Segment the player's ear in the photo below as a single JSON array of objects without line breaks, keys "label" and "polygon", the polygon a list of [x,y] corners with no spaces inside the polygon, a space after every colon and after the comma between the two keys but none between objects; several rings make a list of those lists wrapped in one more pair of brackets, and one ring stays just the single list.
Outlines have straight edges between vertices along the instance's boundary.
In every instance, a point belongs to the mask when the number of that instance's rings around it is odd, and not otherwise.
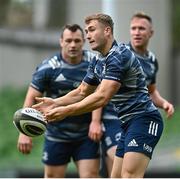
[{"label": "player's ear", "polygon": [[150,37],[152,37],[154,33],[154,30],[152,28],[150,32]]},{"label": "player's ear", "polygon": [[63,42],[62,38],[59,38],[59,43],[62,48],[62,40]]},{"label": "player's ear", "polygon": [[107,27],[105,27],[104,31],[106,32],[104,33],[110,34],[111,33],[111,29],[108,25]]}]

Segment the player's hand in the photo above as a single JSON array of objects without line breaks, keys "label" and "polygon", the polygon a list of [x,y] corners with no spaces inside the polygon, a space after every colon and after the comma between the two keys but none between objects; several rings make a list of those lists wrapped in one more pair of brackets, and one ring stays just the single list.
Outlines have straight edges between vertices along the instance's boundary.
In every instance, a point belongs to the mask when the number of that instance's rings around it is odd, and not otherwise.
[{"label": "player's hand", "polygon": [[38,104],[36,104],[31,107],[37,110],[38,110],[44,114],[48,112],[50,110],[56,107],[56,103],[55,102],[52,98],[44,97],[36,97],[35,99],[37,103]]},{"label": "player's hand", "polygon": [[44,113],[44,116],[48,123],[49,122],[50,122],[62,120],[68,116],[68,112],[66,107],[60,106],[61,107],[57,107],[50,110]]},{"label": "player's hand", "polygon": [[21,133],[20,132],[18,140],[17,147],[20,152],[24,154],[29,154],[31,151],[33,146],[32,142],[32,138],[25,135]]},{"label": "player's hand", "polygon": [[167,115],[167,118],[171,118],[174,113],[174,108],[172,104],[167,101],[163,103],[163,108],[165,111]]},{"label": "player's hand", "polygon": [[90,138],[91,139],[97,142],[100,140],[103,134],[101,124],[101,122],[93,120],[92,120],[89,127],[89,134],[88,135]]}]

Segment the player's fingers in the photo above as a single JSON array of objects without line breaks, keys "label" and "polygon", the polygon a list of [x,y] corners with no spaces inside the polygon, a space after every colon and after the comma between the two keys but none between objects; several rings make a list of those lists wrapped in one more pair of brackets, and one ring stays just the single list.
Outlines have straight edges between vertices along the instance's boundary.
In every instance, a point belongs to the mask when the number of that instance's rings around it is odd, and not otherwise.
[{"label": "player's fingers", "polygon": [[102,136],[101,134],[97,134],[96,137],[96,141],[100,141],[100,140]]},{"label": "player's fingers", "polygon": [[93,134],[91,133],[93,132],[89,132],[88,135],[90,139],[94,141],[95,139]]},{"label": "player's fingers", "polygon": [[44,101],[44,97],[35,97],[36,102],[43,102]]},{"label": "player's fingers", "polygon": [[173,116],[174,110],[169,110],[167,113],[167,117],[170,118]]},{"label": "player's fingers", "polygon": [[96,142],[97,140],[97,139],[96,135],[92,135],[91,139]]},{"label": "player's fingers", "polygon": [[28,144],[19,144],[18,148],[21,153],[25,154],[29,154],[30,152],[32,147]]},{"label": "player's fingers", "polygon": [[100,140],[100,138],[98,134],[96,133],[90,133],[89,136],[92,140],[96,142]]},{"label": "player's fingers", "polygon": [[90,133],[89,132],[88,136],[92,141],[93,139]]},{"label": "player's fingers", "polygon": [[166,110],[167,114],[167,117],[170,118],[171,118],[174,113],[174,108],[172,104],[168,106]]},{"label": "player's fingers", "polygon": [[54,113],[49,111],[49,113],[48,111],[45,115],[44,113],[46,121],[49,122],[53,122],[57,120],[55,114]]},{"label": "player's fingers", "polygon": [[32,108],[39,110],[41,110],[41,105],[43,104],[43,100],[42,102],[40,102],[36,104],[32,105]]}]

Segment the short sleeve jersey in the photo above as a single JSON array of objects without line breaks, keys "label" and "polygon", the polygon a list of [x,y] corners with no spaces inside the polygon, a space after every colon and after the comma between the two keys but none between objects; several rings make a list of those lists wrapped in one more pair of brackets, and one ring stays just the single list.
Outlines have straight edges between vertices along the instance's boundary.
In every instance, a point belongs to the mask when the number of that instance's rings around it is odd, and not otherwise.
[{"label": "short sleeve jersey", "polygon": [[[78,87],[81,82],[86,74],[89,63],[95,55],[89,51],[83,50],[83,58],[81,63],[75,65],[69,64],[64,60],[60,53],[56,54],[50,58],[46,59],[37,67],[32,79],[31,86],[42,93],[46,93],[44,95],[49,97],[56,98],[62,96],[66,94],[72,90]],[[91,113],[87,113],[85,114],[73,117],[68,117],[61,121],[48,123],[47,128],[46,135],[50,140],[61,141],[68,141],[79,140],[83,139],[88,136],[89,124],[91,120]]]},{"label": "short sleeve jersey", "polygon": [[[144,75],[145,75],[146,83],[147,86],[156,83],[156,77],[158,70],[158,62],[154,54],[150,51],[147,52],[146,56],[141,56],[134,51],[131,44],[130,43],[127,45],[127,49],[128,47],[134,53],[136,57],[139,61],[143,69]],[[111,102],[106,106],[104,107],[103,112],[103,119],[106,120],[106,119],[111,120],[118,119],[117,116],[116,111],[115,111],[112,103]]]},{"label": "short sleeve jersey", "polygon": [[136,53],[132,47],[132,46],[129,42],[128,46],[130,50],[132,50],[135,55],[138,59],[143,69],[146,80],[146,84],[147,86],[153,84],[157,83],[156,82],[156,77],[158,70],[158,62],[155,56],[151,51],[147,51],[147,54],[144,56],[142,56]]},{"label": "short sleeve jersey", "polygon": [[138,60],[132,52],[128,49],[126,45],[123,44],[119,45],[115,41],[112,46],[111,50],[109,52],[106,56],[101,56],[95,57],[89,66],[87,74],[84,79],[85,82],[91,85],[97,85],[104,79],[117,81],[117,82],[121,83],[121,86],[117,93],[112,97],[111,101],[114,105],[119,119],[123,122],[127,122],[129,120],[134,116],[142,113],[149,112],[157,110],[157,109],[152,102],[149,96],[147,88],[145,82],[145,77],[143,73],[143,70]]}]

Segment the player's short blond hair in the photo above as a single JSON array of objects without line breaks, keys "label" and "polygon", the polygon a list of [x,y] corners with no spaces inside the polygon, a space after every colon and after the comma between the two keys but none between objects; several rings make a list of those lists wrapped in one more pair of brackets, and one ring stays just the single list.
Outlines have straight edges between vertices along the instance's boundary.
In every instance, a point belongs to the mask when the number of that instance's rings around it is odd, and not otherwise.
[{"label": "player's short blond hair", "polygon": [[137,12],[132,16],[131,20],[133,20],[135,18],[142,18],[147,20],[151,23],[149,24],[152,24],[152,18],[144,12]]},{"label": "player's short blond hair", "polygon": [[96,20],[101,23],[105,25],[105,26],[109,26],[111,29],[113,35],[114,23],[112,19],[109,15],[101,13],[96,13],[98,14],[93,14],[86,17],[85,20],[85,24],[89,24],[91,20]]}]

